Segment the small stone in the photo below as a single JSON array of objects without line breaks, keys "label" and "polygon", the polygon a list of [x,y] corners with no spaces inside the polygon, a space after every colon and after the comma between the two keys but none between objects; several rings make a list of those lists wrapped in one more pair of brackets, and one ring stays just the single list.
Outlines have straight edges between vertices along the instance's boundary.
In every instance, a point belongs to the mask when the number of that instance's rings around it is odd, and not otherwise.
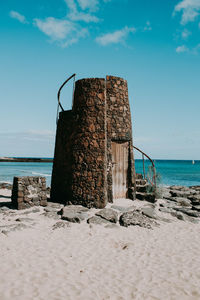
[{"label": "small stone", "polygon": [[14,221],[19,222],[33,222],[34,220],[30,218],[25,218],[21,217],[23,218],[18,218]]},{"label": "small stone", "polygon": [[110,222],[117,223],[118,219],[118,213],[112,209],[109,208],[105,208],[101,210],[96,213],[95,215],[100,217]]},{"label": "small stone", "polygon": [[1,211],[9,211],[10,209],[6,206],[4,206],[0,208]]},{"label": "small stone", "polygon": [[111,224],[110,222],[98,216],[93,216],[87,220],[87,223],[90,224],[102,225],[103,223],[103,225],[106,224]]},{"label": "small stone", "polygon": [[53,230],[66,227],[70,227],[70,223],[69,222],[65,222],[59,221],[61,222],[57,222],[53,225],[52,230]]}]

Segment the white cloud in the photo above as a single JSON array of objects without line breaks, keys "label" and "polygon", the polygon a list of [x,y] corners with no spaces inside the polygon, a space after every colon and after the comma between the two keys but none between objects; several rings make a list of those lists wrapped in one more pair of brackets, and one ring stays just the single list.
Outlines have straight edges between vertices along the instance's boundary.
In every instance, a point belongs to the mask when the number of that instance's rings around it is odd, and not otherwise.
[{"label": "white cloud", "polygon": [[51,17],[49,17],[43,20],[39,19],[34,19],[35,23],[35,24],[41,31],[47,35],[53,40],[60,40],[65,39],[68,34],[72,31],[74,30],[75,25],[71,22],[66,20],[62,20]]},{"label": "white cloud", "polygon": [[176,12],[180,12],[182,13],[181,20],[181,24],[184,25],[188,23],[189,22],[193,22],[200,14],[200,0],[182,0],[175,6],[174,10],[174,14],[178,13]]},{"label": "white cloud", "polygon": [[144,31],[151,31],[152,30],[151,23],[148,21],[147,20],[145,27],[144,26]]},{"label": "white cloud", "polygon": [[39,19],[35,19],[34,21],[36,26],[53,41],[58,41],[60,46],[63,47],[67,47],[78,42],[80,38],[84,38],[88,33],[88,31],[86,28],[82,28],[76,24],[70,21],[66,20],[62,20],[53,18],[54,17],[50,17],[43,20]]},{"label": "white cloud", "polygon": [[82,28],[82,29],[76,31],[76,34],[74,36],[67,40],[63,43],[60,45],[64,48],[70,46],[78,42],[80,38],[83,38],[89,35],[89,33],[87,29],[86,28]]},{"label": "white cloud", "polygon": [[78,0],[79,6],[80,6],[82,10],[88,9],[92,11],[96,11],[98,9],[99,1],[97,0]]},{"label": "white cloud", "polygon": [[181,35],[184,40],[188,40],[187,39],[191,34],[191,32],[186,29],[184,29],[181,34]]},{"label": "white cloud", "polygon": [[179,45],[176,49],[176,51],[177,53],[181,53],[188,52],[189,49],[184,45],[180,46]]},{"label": "white cloud", "polygon": [[22,23],[24,24],[28,23],[25,17],[25,16],[22,15],[16,11],[10,11],[10,17],[17,20]]},{"label": "white cloud", "polygon": [[137,30],[136,29],[132,27],[127,27],[127,26],[122,29],[114,32],[112,33],[108,33],[100,36],[96,38],[96,42],[104,46],[108,45],[109,44],[113,44],[122,43],[128,35],[129,33],[133,33]]},{"label": "white cloud", "polygon": [[[65,0],[66,3],[70,11],[68,15],[67,16],[70,20],[75,21],[83,21],[87,23],[93,22],[96,23],[100,20],[95,16],[90,14],[91,13],[87,13],[80,11],[78,11],[77,6],[74,0]],[[82,6],[81,8],[83,9],[82,7],[87,8],[89,8],[86,0],[82,0]],[[94,1],[92,0],[90,1],[92,1],[91,3]],[[90,8],[92,7],[90,4]],[[81,4],[79,5],[81,6]]]}]

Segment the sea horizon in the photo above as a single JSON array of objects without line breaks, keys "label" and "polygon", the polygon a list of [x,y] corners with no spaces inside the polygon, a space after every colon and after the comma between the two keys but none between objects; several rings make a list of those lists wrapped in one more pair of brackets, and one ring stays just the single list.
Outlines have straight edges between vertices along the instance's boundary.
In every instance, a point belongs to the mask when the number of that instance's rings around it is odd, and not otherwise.
[{"label": "sea horizon", "polygon": [[[200,185],[200,160],[194,160],[166,159],[154,159],[156,170],[158,177],[158,184],[167,186],[172,185],[178,185],[189,186]],[[43,159],[52,159],[52,162],[0,162],[0,183],[4,182],[11,183],[13,182],[13,176],[42,176],[46,177],[47,186],[50,186],[51,182],[51,178],[53,162],[53,158],[47,157],[36,157]],[[137,158],[135,161],[135,165],[136,173],[143,173],[143,163],[142,159]],[[145,173],[146,175],[150,172],[149,167],[151,164],[149,160],[145,159]],[[25,157],[28,158],[34,158],[32,157]]]}]

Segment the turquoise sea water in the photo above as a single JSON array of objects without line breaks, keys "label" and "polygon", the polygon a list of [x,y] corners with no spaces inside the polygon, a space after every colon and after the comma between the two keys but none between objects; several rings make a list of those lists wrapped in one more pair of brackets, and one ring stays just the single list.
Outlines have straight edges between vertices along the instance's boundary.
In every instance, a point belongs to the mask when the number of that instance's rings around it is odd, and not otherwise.
[{"label": "turquoise sea water", "polygon": [[[193,165],[191,160],[155,160],[156,169],[161,178],[160,183],[166,185],[183,185],[187,186],[196,185],[200,185],[200,161],[196,161]],[[47,181],[47,185],[50,186],[51,178],[52,167],[52,163],[28,163],[0,162],[0,182],[8,182],[12,183],[14,176],[45,176]],[[135,164],[137,173],[142,173],[143,165],[141,160],[136,160]],[[147,173],[149,164],[148,161],[145,161],[146,171]]]}]

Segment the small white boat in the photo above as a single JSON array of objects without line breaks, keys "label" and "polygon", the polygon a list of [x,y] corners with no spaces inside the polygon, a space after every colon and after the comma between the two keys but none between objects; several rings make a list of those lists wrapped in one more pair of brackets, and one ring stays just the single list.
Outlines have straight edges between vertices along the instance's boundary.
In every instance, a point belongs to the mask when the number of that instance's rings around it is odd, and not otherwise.
[{"label": "small white boat", "polygon": [[195,164],[195,162],[196,161],[192,160],[192,164]]}]

